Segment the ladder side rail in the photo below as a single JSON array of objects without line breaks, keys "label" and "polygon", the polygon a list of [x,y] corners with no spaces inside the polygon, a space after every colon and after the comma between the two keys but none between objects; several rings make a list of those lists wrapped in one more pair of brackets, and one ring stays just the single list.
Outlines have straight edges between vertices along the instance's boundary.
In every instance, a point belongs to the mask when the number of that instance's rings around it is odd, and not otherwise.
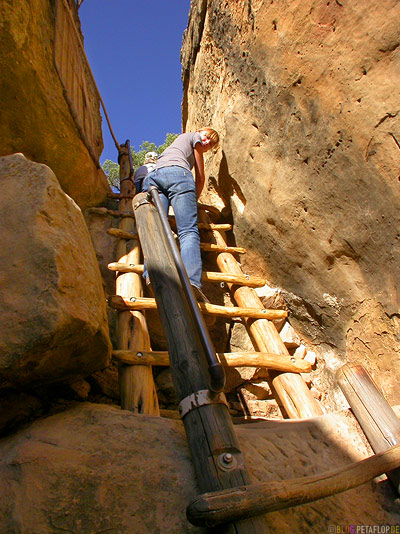
[{"label": "ladder side rail", "polygon": [[[269,373],[278,399],[289,418],[306,418],[324,414],[318,401],[312,395],[301,375],[294,373],[280,373],[273,371]],[[289,353],[272,321],[265,319],[244,319],[246,325],[256,349],[261,352],[276,353],[290,357]],[[254,289],[244,286],[240,287],[227,283],[237,304],[242,307],[265,308]],[[221,271],[243,276],[242,268],[233,255],[227,252],[217,254],[217,263]],[[209,234],[211,240],[221,247],[226,246],[225,233],[221,231],[211,230]],[[199,211],[199,221],[207,223],[211,222],[204,209]]]},{"label": "ladder side rail", "polygon": [[[134,366],[119,362],[118,369],[121,400],[121,408],[135,412],[152,415],[159,415],[158,400],[152,372],[152,366]],[[129,311],[117,311],[117,318],[116,333],[118,349],[125,350],[150,350],[150,338],[144,313],[140,311]],[[120,190],[122,197],[130,197],[136,192],[132,177],[132,165],[130,154],[129,140],[121,148],[119,157],[120,169]],[[134,273],[116,273],[116,293],[122,296],[139,296],[143,294],[141,276]],[[135,239],[128,242],[124,239],[119,239],[116,249],[117,261],[130,264],[141,263],[141,254],[139,240]],[[136,223],[133,217],[121,217],[119,224],[119,229],[124,232],[136,233]],[[118,210],[123,213],[132,211],[130,198],[120,198]]]}]

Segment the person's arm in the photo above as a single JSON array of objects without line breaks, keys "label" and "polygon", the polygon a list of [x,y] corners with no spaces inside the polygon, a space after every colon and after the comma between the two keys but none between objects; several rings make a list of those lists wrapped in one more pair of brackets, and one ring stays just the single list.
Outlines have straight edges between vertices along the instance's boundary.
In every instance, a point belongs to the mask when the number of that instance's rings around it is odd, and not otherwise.
[{"label": "person's arm", "polygon": [[204,162],[203,156],[202,147],[201,143],[196,143],[194,150],[194,155],[195,163],[194,161],[195,172],[195,176],[196,190],[197,198],[199,198],[205,183]]}]

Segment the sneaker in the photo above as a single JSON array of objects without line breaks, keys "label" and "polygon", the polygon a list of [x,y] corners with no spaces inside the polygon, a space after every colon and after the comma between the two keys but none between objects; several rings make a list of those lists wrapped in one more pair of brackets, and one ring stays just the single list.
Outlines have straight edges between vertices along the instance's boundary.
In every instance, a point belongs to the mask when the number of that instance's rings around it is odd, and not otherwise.
[{"label": "sneaker", "polygon": [[[209,300],[205,295],[201,289],[194,285],[191,285],[192,288],[194,292],[196,299],[198,302],[202,302],[207,304],[211,304]],[[215,316],[206,314],[204,317],[205,325],[210,326],[214,325],[216,318]]]},{"label": "sneaker", "polygon": [[194,285],[191,285],[191,286],[194,291],[195,296],[198,302],[202,302],[208,304],[210,304],[210,302],[201,289]]}]

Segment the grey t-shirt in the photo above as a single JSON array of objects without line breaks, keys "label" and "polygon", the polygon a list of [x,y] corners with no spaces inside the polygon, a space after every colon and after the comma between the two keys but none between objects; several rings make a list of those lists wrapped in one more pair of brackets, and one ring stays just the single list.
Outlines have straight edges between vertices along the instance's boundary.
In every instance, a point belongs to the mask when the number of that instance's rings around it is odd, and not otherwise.
[{"label": "grey t-shirt", "polygon": [[194,165],[194,147],[199,141],[201,144],[201,135],[197,132],[190,132],[179,135],[170,146],[165,149],[163,153],[159,157],[156,165],[156,169],[169,166],[177,166],[182,167],[188,170],[192,169]]}]

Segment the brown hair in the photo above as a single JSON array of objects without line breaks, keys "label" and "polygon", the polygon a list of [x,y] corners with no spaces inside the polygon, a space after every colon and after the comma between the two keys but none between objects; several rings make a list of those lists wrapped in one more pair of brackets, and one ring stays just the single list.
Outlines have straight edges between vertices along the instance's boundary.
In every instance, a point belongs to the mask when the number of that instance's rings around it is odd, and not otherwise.
[{"label": "brown hair", "polygon": [[207,127],[202,127],[204,128],[200,128],[196,131],[201,132],[205,132],[207,136],[210,140],[211,141],[211,145],[213,148],[217,147],[217,146],[219,142],[219,135],[214,129]]}]

